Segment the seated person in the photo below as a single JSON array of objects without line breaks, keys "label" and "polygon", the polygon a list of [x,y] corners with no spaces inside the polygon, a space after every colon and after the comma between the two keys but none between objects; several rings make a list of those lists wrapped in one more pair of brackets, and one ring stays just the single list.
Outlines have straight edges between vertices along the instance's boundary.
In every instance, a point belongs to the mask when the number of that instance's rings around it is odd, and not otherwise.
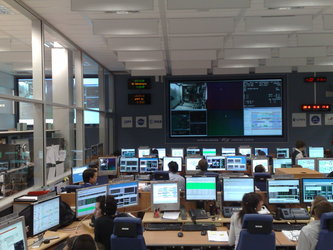
[{"label": "seated person", "polygon": [[169,171],[169,180],[173,181],[177,181],[179,183],[179,187],[182,191],[183,190],[185,189],[185,178],[178,174],[178,166],[177,162],[173,161],[172,161],[168,163]]},{"label": "seated person", "polygon": [[68,239],[67,240],[66,246],[62,249],[65,250],[83,250],[81,249],[88,250],[97,250],[97,248],[94,240],[91,235],[87,234],[81,234],[83,235],[74,236]]},{"label": "seated person", "polygon": [[95,241],[96,241],[100,249],[110,249],[110,238],[113,231],[113,222],[117,209],[117,202],[113,196],[108,195],[106,196],[101,196],[97,197],[96,202],[96,206],[94,216],[95,217],[94,226]]},{"label": "seated person", "polygon": [[211,177],[216,177],[217,179],[217,191],[221,191],[222,189],[222,185],[220,181],[219,180],[219,174],[215,172],[209,171],[208,170],[208,163],[206,159],[200,159],[196,168],[201,170],[198,173],[198,175],[203,175]]},{"label": "seated person", "polygon": [[96,185],[98,185],[97,180],[97,170],[93,168],[89,168],[85,170],[84,169],[83,175],[82,173],[83,179],[84,184],[81,185],[81,188],[88,187]]},{"label": "seated person", "polygon": [[305,142],[298,140],[300,141],[296,141],[295,148],[291,156],[292,160],[292,164],[295,165],[296,159],[300,159],[306,157],[305,154],[306,146]]},{"label": "seated person", "polygon": [[320,227],[320,218],[322,214],[329,212],[333,212],[333,206],[323,197],[317,196],[313,202],[311,209],[314,220],[312,221],[307,225],[303,227],[301,231],[298,239],[298,243],[296,247],[296,250],[314,250],[317,244],[319,235]]},{"label": "seated person", "polygon": [[262,173],[266,172],[266,171],[263,165],[262,164],[258,164],[260,165],[255,166],[254,171],[256,173]]},{"label": "seated person", "polygon": [[239,239],[240,231],[242,230],[242,226],[243,220],[245,214],[257,214],[261,209],[263,205],[263,199],[261,195],[257,193],[251,192],[252,193],[247,193],[243,196],[242,201],[242,209],[238,212],[233,214],[231,218],[230,224],[229,239],[229,245],[233,246],[234,244],[236,250],[237,246]]},{"label": "seated person", "polygon": [[[109,177],[107,175],[103,176],[99,176],[99,174],[97,178],[97,182],[99,185],[108,184],[109,182]],[[97,169],[96,170],[98,175],[99,163],[98,159],[95,159],[90,162],[88,166],[89,166],[89,168]]]}]

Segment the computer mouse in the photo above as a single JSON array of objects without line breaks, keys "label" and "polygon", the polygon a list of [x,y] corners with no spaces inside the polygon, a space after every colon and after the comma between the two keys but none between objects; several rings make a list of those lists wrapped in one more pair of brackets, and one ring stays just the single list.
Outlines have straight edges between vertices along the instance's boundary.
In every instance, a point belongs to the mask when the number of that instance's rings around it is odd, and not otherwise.
[{"label": "computer mouse", "polygon": [[183,237],[183,232],[178,232],[178,237]]},{"label": "computer mouse", "polygon": [[50,239],[44,239],[43,243],[45,244],[49,244],[50,243]]},{"label": "computer mouse", "polygon": [[202,232],[201,230],[201,235],[204,236],[208,233],[206,232],[208,231],[204,230]]}]

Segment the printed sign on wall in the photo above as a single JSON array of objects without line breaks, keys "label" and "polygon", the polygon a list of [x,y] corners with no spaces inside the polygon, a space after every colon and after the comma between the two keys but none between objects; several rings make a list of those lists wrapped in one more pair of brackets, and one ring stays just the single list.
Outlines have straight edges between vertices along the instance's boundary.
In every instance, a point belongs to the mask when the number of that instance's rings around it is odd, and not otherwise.
[{"label": "printed sign on wall", "polygon": [[121,127],[124,128],[132,128],[133,126],[133,120],[131,116],[127,117],[121,117]]},{"label": "printed sign on wall", "polygon": [[306,127],[306,113],[292,113],[292,127]]},{"label": "printed sign on wall", "polygon": [[310,114],[309,118],[309,122],[310,126],[317,126],[322,125],[322,123],[321,114]]},{"label": "printed sign on wall", "polygon": [[325,114],[325,125],[333,125],[333,114]]},{"label": "printed sign on wall", "polygon": [[146,128],[147,126],[147,117],[145,116],[137,116],[136,119],[136,127],[139,128]]},{"label": "printed sign on wall", "polygon": [[152,129],[162,129],[162,115],[149,115],[149,128]]}]

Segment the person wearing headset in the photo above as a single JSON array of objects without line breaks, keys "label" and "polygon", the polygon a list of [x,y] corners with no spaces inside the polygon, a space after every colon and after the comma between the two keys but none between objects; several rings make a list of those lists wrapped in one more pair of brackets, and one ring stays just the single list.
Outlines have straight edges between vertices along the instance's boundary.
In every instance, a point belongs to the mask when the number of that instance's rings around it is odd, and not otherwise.
[{"label": "person wearing headset", "polygon": [[95,240],[99,248],[99,249],[103,249],[107,250],[110,249],[110,237],[113,232],[113,222],[117,209],[117,202],[113,196],[109,195],[105,196],[100,196],[96,198],[96,204],[94,216],[95,217],[94,226],[94,230]]},{"label": "person wearing headset", "polygon": [[66,246],[62,249],[65,250],[83,250],[81,249],[88,250],[97,250],[97,248],[94,240],[91,235],[87,234],[83,234],[81,235],[75,236],[68,239],[67,242]]},{"label": "person wearing headset", "polygon": [[243,195],[242,202],[242,209],[238,212],[233,214],[231,218],[230,228],[229,235],[229,245],[231,246],[235,245],[236,250],[237,246],[239,239],[240,231],[242,230],[242,226],[243,220],[245,214],[254,214],[258,213],[261,209],[263,205],[263,199],[261,195],[253,192],[249,193],[247,193]]}]

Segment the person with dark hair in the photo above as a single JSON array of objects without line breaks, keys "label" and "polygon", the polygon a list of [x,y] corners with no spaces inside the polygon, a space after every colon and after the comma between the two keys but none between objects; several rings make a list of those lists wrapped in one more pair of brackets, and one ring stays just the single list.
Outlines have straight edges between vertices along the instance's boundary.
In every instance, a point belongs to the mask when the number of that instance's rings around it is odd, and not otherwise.
[{"label": "person with dark hair", "polygon": [[311,212],[315,219],[302,228],[298,239],[298,243],[296,247],[296,250],[314,250],[317,244],[319,235],[320,227],[320,219],[323,213],[333,212],[333,208],[332,204],[328,202],[326,198],[319,196],[318,195],[312,203]]},{"label": "person with dark hair", "polygon": [[74,236],[68,239],[67,238],[67,243],[65,247],[62,249],[67,250],[83,250],[81,249],[88,250],[97,250],[97,248],[94,240],[91,235],[87,234],[81,234],[83,235]]},{"label": "person with dark hair", "polygon": [[199,160],[197,167],[200,171],[199,173],[198,171],[198,175],[202,175],[212,177],[216,177],[217,189],[217,191],[221,191],[222,187],[221,182],[219,180],[219,174],[215,172],[211,171],[208,171],[208,167],[209,167],[208,163],[206,159],[203,159]]},{"label": "person with dark hair", "polygon": [[199,174],[203,174],[207,172],[208,167],[208,163],[206,159],[202,159],[200,160],[199,161],[197,167],[200,171],[201,173]]},{"label": "person with dark hair", "polygon": [[242,201],[242,209],[238,212],[233,214],[231,218],[230,228],[229,235],[229,245],[233,246],[234,244],[236,249],[237,247],[240,231],[242,230],[242,226],[243,220],[245,214],[254,214],[258,213],[261,209],[263,205],[263,199],[261,195],[257,193],[251,192],[252,193],[247,193],[243,196]]},{"label": "person with dark hair", "polygon": [[304,158],[305,156],[305,152],[306,146],[305,142],[298,140],[297,142],[296,140],[295,148],[293,152],[291,157],[292,159],[292,164],[295,165],[296,159]]},{"label": "person with dark hair", "polygon": [[258,164],[260,165],[255,166],[254,171],[256,173],[262,173],[266,172],[266,171],[263,165],[262,164]]},{"label": "person with dark hair", "polygon": [[85,170],[84,169],[83,175],[82,173],[84,184],[80,187],[88,187],[93,186],[97,184],[97,170],[93,168],[89,168]]},{"label": "person with dark hair", "polygon": [[103,176],[99,176],[98,174],[99,166],[99,161],[98,159],[94,159],[96,160],[92,160],[89,164],[88,167],[96,170],[97,172],[97,179],[96,183],[99,185],[108,184],[109,182],[109,177],[107,175]]},{"label": "person with dark hair", "polygon": [[108,195],[106,196],[101,196],[97,197],[96,202],[96,206],[94,215],[95,219],[94,226],[95,241],[98,243],[99,249],[110,249],[110,237],[113,232],[113,222],[117,209],[117,202],[113,196]]},{"label": "person with dark hair", "polygon": [[173,181],[177,181],[179,183],[179,187],[182,191],[183,190],[185,189],[185,178],[178,174],[178,166],[177,162],[173,161],[172,161],[168,163],[169,171],[169,180]]}]

